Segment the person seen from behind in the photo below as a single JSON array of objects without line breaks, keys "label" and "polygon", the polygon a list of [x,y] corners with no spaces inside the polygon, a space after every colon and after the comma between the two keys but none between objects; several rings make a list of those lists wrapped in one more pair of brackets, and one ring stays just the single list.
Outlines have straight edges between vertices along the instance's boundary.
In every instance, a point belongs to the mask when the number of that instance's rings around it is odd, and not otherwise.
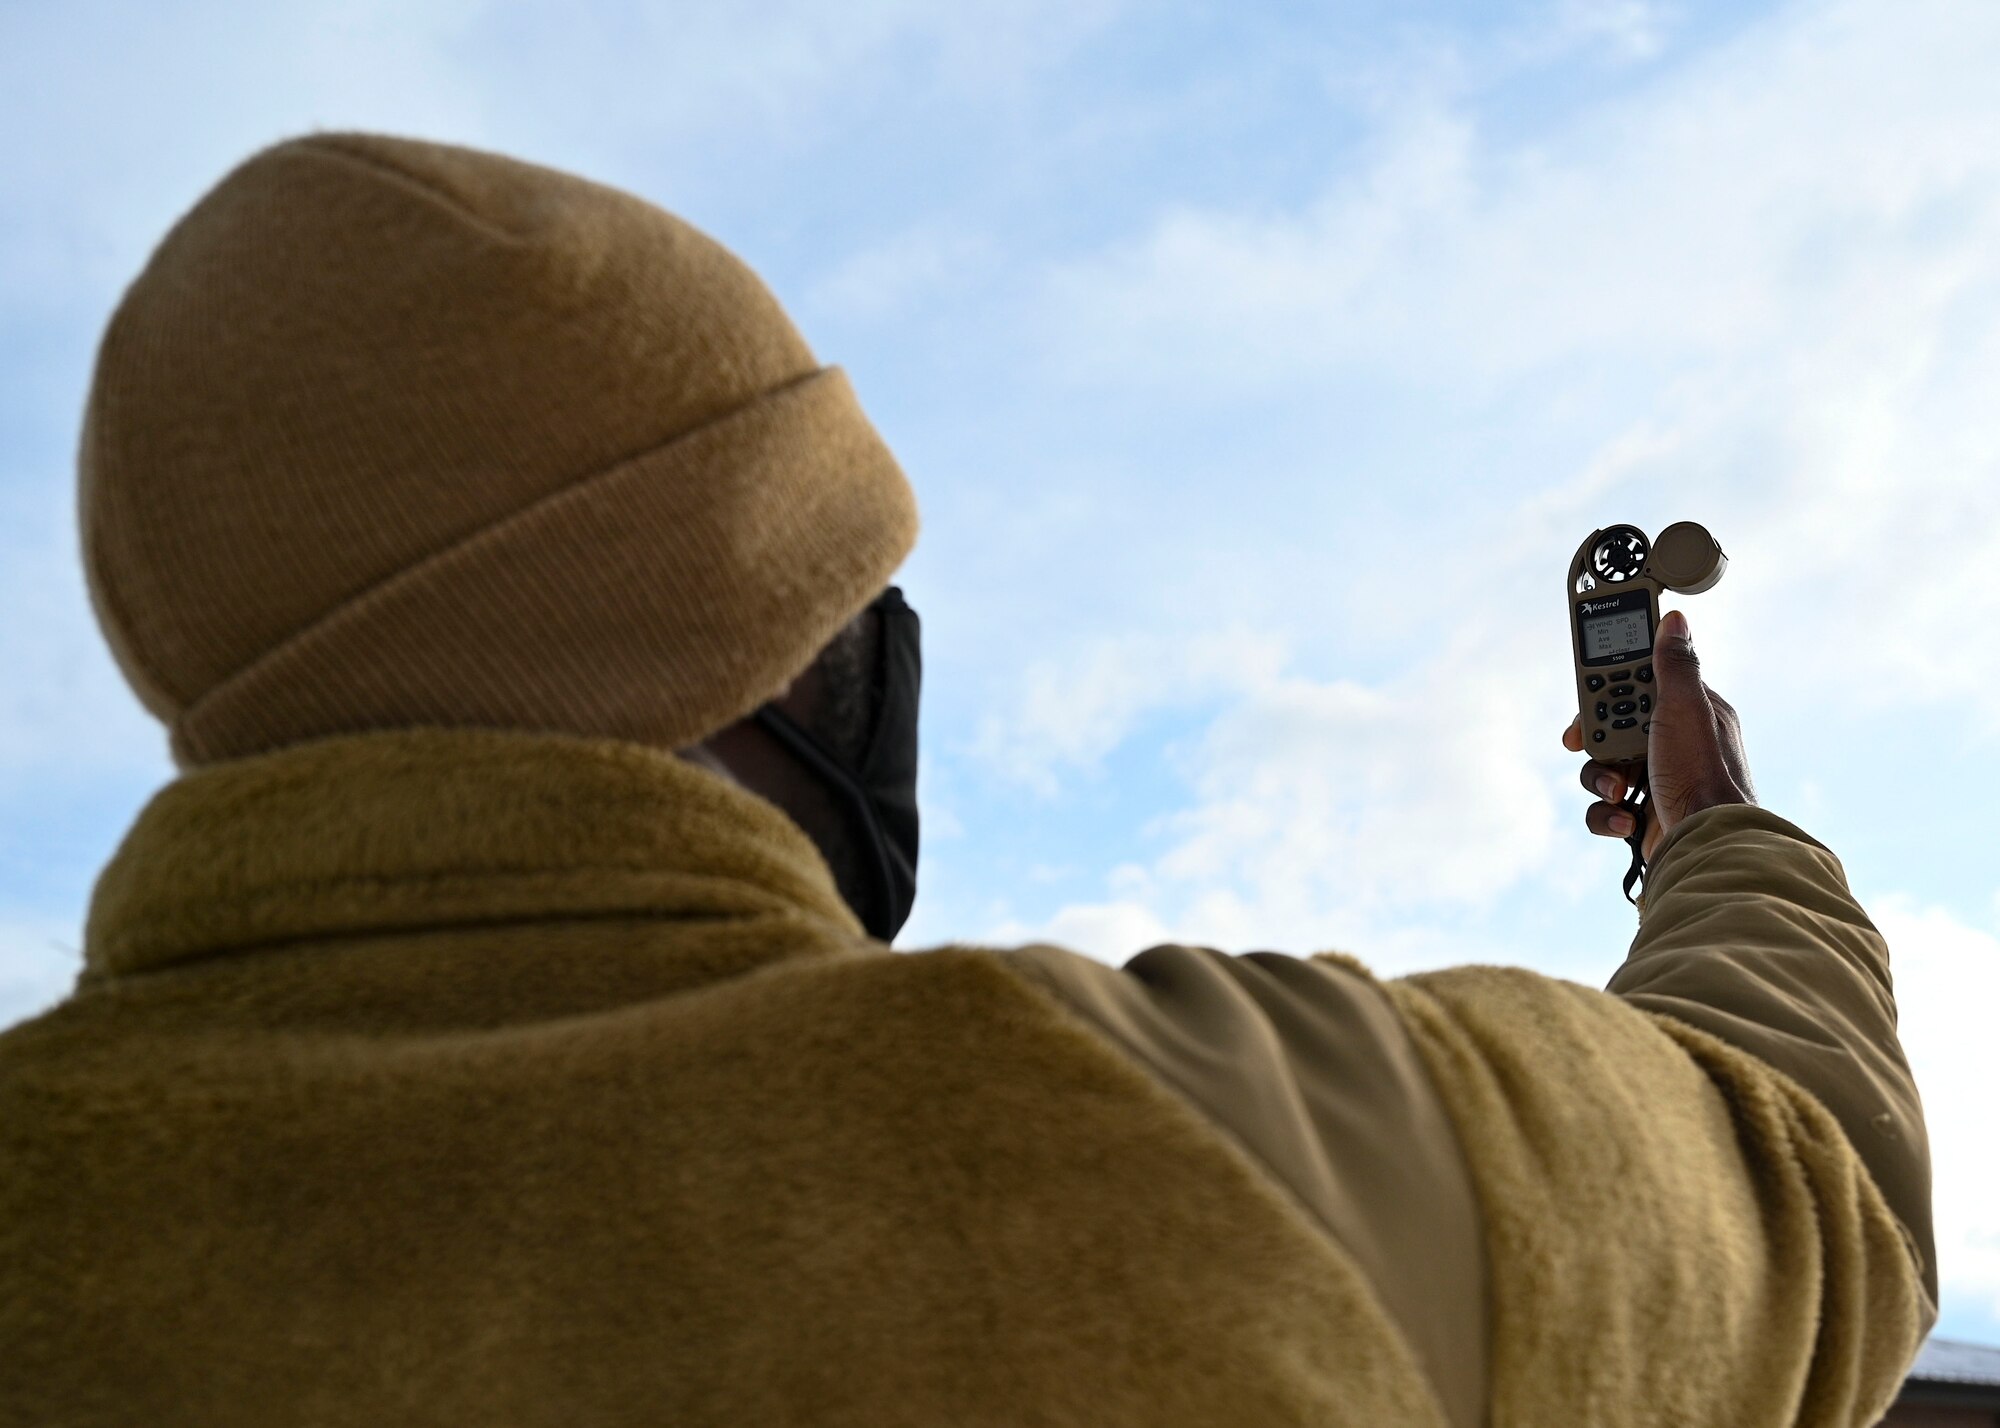
[{"label": "person seen from behind", "polygon": [[[323,131],[275,143],[232,170],[168,231],[106,325],[80,435],[78,508],[91,601],[120,669],[167,731],[177,773],[141,810],[94,885],[74,992],[0,1038],[0,1422],[93,1425],[867,1425],[1396,1425],[1865,1425],[1881,1415],[1938,1312],[1926,1124],[1897,1030],[1887,947],[1824,844],[1756,802],[1734,710],[1707,685],[1681,619],[1658,630],[1646,911],[1606,989],[1495,965],[1380,979],[1353,956],[1155,945],[1113,968],[1053,944],[889,949],[916,896],[919,619],[893,581],[919,532],[914,491],[839,367],[822,365],[757,275],[696,227],[630,193],[508,156],[401,136]],[[1590,831],[1616,838],[1622,774],[1585,763]]]}]

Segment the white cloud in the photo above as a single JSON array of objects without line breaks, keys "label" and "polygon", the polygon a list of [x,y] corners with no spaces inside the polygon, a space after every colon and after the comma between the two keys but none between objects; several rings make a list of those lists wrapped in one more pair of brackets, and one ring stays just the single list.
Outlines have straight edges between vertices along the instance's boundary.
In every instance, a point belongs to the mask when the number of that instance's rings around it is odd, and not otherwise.
[{"label": "white cloud", "polygon": [[1195,703],[1269,683],[1287,656],[1282,640],[1237,627],[1189,636],[1150,633],[1091,637],[1072,650],[1039,658],[1019,674],[1017,701],[983,720],[969,751],[996,770],[1023,783],[1045,798],[1061,793],[1065,768],[1089,769],[1127,737],[1138,718],[1150,710]]},{"label": "white cloud", "polygon": [[[1944,1],[1798,4],[1626,97],[1577,114],[1527,148],[1492,140],[1473,113],[1421,88],[1384,116],[1371,161],[1295,212],[1258,216],[1169,204],[1140,236],[1059,268],[1043,297],[1051,357],[1076,383],[1219,412],[1293,391],[1299,420],[1355,379],[1399,383],[1421,410],[1481,431],[1484,469],[1412,485],[1407,525],[1337,564],[1251,528],[1203,533],[1284,602],[1257,630],[1331,668],[1347,653],[1310,636],[1338,613],[1379,647],[1418,648],[1439,629],[1470,633],[1474,649],[1500,645],[1525,611],[1554,631],[1551,570],[1595,524],[1702,519],[1733,557],[1719,593],[1687,600],[1712,682],[1743,710],[1749,745],[1797,768],[1836,768],[1859,752],[1823,746],[1798,705],[1800,668],[1838,668],[1838,710],[1855,717],[1929,704],[1988,740],[2000,735],[1979,636],[2000,624],[2000,429],[2000,98],[1988,60],[2000,47],[2000,7]],[[1320,881],[1327,857],[1358,858],[1395,898],[1412,889],[1427,804],[1399,772],[1420,764],[1424,675],[1390,686],[1301,685],[1289,708],[1269,702],[1269,673],[1215,685],[1239,705],[1221,713],[1195,803],[1168,825],[1186,836],[1173,868],[1257,880],[1276,898],[1277,867]],[[1092,651],[1038,666],[1033,691],[987,721],[978,752],[1020,769],[1101,758],[1153,708],[1179,698],[1154,658],[1119,662]],[[1535,869],[1539,834],[1521,846],[1461,860],[1448,840],[1435,886],[1492,890]],[[1488,519],[1462,528],[1464,578],[1423,578],[1410,544],[1462,513]],[[1564,656],[1531,640],[1493,688],[1542,699]],[[1491,761],[1516,767],[1539,760],[1547,732],[1519,720],[1479,735]],[[1300,477],[1246,473],[1244,506],[1262,515],[1296,502]],[[1314,721],[1371,751],[1337,765],[1284,735]],[[1576,8],[1635,35],[1657,33],[1662,16],[1644,6]],[[1288,865],[1226,851],[1273,841],[1315,853]],[[1505,823],[1477,804],[1472,822],[1506,842]]]},{"label": "white cloud", "polygon": [[1632,98],[1598,107],[1531,150],[1483,139],[1474,116],[1421,91],[1385,118],[1372,162],[1295,215],[1248,219],[1220,211],[1169,209],[1144,236],[1058,271],[1045,305],[1058,352],[1077,372],[1142,378],[1179,391],[1225,382],[1232,390],[1319,379],[1356,364],[1436,381],[1528,372],[1561,358],[1740,352],[1751,342],[1798,350],[1856,297],[1902,294],[1903,286],[1872,266],[1880,258],[1949,271],[1986,246],[2000,170],[2000,108],[1986,60],[2000,40],[2000,11],[1986,5],[1911,2],[1799,7]]},{"label": "white cloud", "polygon": [[1993,1137],[1990,1010],[2000,999],[2000,941],[1991,930],[1969,926],[1945,908],[1921,905],[1898,893],[1863,900],[1890,947],[1899,1018],[1899,1034],[1922,1096],[1931,1141],[1936,1239],[1944,1311],[2000,1316],[2000,1205],[1991,1192],[2000,1181],[2000,1143]]},{"label": "white cloud", "polygon": [[1555,812],[1548,790],[1522,752],[1535,739],[1511,672],[1493,653],[1462,646],[1384,688],[1296,679],[1282,681],[1224,714],[1180,760],[1199,801],[1159,825],[1180,840],[1156,865],[1159,877],[1185,887],[1229,889],[1244,894],[1257,919],[1238,935],[1246,940],[1290,939],[1338,906],[1356,914],[1391,907],[1484,902],[1540,863],[1548,850]]},{"label": "white cloud", "polygon": [[[1128,940],[1140,928],[1144,935],[1236,949],[1380,948],[1390,968],[1447,945],[1437,937],[1404,935],[1451,908],[1481,908],[1518,880],[1546,869],[1559,846],[1572,857],[1591,850],[1573,841],[1560,845],[1552,768],[1573,779],[1575,758],[1560,750],[1560,728],[1531,726],[1539,701],[1518,677],[1531,636],[1486,641],[1466,632],[1402,675],[1377,686],[1254,670],[1230,686],[1234,701],[1199,736],[1167,751],[1192,802],[1153,821],[1143,833],[1167,846],[1147,862],[1122,864],[1105,881],[1111,902],[1068,904],[1033,932],[1038,938],[1091,937],[1084,949],[1116,960],[1146,945]],[[1146,662],[1098,668],[1094,708],[1116,710],[1118,717],[1080,718],[1094,752],[1151,693]],[[986,935],[1001,940],[1024,936],[1024,924],[1010,917]],[[1588,799],[1578,787],[1573,802],[1577,831]]]},{"label": "white cloud", "polygon": [[978,945],[1011,946],[1034,942],[1051,943],[1074,950],[1111,965],[1119,965],[1149,946],[1189,939],[1172,934],[1148,908],[1126,901],[1069,905],[1038,927],[1009,918],[991,924]]}]

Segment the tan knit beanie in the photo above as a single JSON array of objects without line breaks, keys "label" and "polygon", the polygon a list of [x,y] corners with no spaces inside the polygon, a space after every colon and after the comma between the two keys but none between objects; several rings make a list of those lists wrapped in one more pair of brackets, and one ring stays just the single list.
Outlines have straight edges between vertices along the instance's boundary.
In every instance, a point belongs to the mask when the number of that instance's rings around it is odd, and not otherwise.
[{"label": "tan knit beanie", "polygon": [[685,222],[625,192],[533,164],[462,147],[358,133],[319,133],[270,146],[232,171],[168,232],[113,314],[99,350],[80,443],[79,521],[91,601],[117,660],[144,705],[167,724],[175,763],[185,768],[339,733],[422,724],[548,730],[685,748],[776,697],[889,581],[918,534],[914,494],[837,367],[821,368],[768,289],[733,255]]}]

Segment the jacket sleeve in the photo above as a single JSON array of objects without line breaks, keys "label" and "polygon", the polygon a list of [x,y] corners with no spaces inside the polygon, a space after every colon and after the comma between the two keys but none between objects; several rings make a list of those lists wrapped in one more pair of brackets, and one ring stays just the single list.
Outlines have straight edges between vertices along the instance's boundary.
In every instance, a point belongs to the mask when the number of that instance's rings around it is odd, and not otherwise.
[{"label": "jacket sleeve", "polygon": [[1461,1148],[1417,1050],[1390,1001],[1364,967],[1336,953],[1304,958],[1265,951],[1231,955],[1212,948],[1170,944],[1152,947],[1116,969],[1055,945],[1037,944],[998,951],[1004,965],[1037,985],[1186,1101],[1275,1180],[1358,1264],[1425,1369],[1449,1423],[1469,1428],[1485,1421],[1487,1372],[1486,1267],[1478,1204]]},{"label": "jacket sleeve", "polygon": [[1753,805],[1720,805],[1680,823],[1656,851],[1641,924],[1625,961],[1605,988],[1635,1007],[1692,1025],[1757,1058],[1811,1092],[1837,1120],[1903,1229],[1925,1293],[1922,1328],[1927,1334],[1937,1318],[1938,1284],[1932,1224],[1930,1155],[1920,1096],[1899,1040],[1888,949],[1882,936],[1852,895],[1837,857],[1791,822]]}]

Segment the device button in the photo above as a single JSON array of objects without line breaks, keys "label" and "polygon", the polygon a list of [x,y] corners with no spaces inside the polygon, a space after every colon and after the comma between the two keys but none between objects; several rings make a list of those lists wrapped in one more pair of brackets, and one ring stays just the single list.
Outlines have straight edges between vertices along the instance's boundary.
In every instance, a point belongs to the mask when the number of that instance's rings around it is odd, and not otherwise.
[{"label": "device button", "polygon": [[1606,701],[1598,701],[1595,707],[1596,717],[1599,721],[1603,721],[1609,717],[1609,710]]},{"label": "device button", "polygon": [[1649,713],[1652,708],[1650,694],[1641,694],[1638,701],[1639,713]]},{"label": "device button", "polygon": [[1613,672],[1609,674],[1608,678],[1615,683],[1625,681],[1632,678],[1632,671],[1628,669]]},{"label": "device button", "polygon": [[1593,731],[1592,737],[1594,742],[1601,742],[1605,740],[1607,736],[1606,731],[1601,728]]},{"label": "device button", "polygon": [[1653,671],[1650,665],[1641,668],[1637,671],[1636,678],[1641,682],[1652,682],[1653,678]]},{"label": "device button", "polygon": [[1587,680],[1587,686],[1590,691],[1595,692],[1604,688],[1606,681],[1601,675],[1590,675]]},{"label": "device button", "polygon": [[1612,727],[1614,730],[1633,727],[1637,725],[1638,720],[1634,718],[1624,718],[1613,721]]},{"label": "device button", "polygon": [[1609,692],[1613,699],[1631,695],[1634,691],[1634,686],[1629,684],[1614,686]]},{"label": "device button", "polygon": [[1633,701],[1627,700],[1617,703],[1613,708],[1613,713],[1620,715],[1633,714],[1638,708]]}]

